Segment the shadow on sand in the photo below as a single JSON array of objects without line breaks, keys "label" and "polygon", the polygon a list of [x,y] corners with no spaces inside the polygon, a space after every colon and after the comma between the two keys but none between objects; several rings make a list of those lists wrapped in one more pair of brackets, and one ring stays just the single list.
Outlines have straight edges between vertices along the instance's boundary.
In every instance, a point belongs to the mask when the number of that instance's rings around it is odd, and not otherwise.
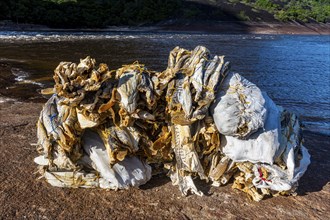
[{"label": "shadow on sand", "polygon": [[299,186],[297,191],[298,195],[305,195],[311,192],[317,192],[322,190],[322,188],[330,182],[330,177],[329,173],[330,169],[330,165],[329,161],[330,155],[330,148],[329,150],[330,142],[330,137],[321,134],[313,133],[308,131],[304,131],[305,145],[309,152],[311,156],[311,163],[308,168],[304,176],[299,180]]}]

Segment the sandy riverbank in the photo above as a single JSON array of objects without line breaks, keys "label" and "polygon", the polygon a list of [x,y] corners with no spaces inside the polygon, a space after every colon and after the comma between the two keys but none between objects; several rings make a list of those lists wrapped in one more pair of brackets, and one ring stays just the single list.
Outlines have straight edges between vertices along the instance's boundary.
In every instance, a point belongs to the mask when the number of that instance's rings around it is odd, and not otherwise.
[{"label": "sandy riverbank", "polygon": [[43,180],[36,180],[36,166],[32,159],[38,155],[31,143],[36,143],[36,122],[40,111],[42,107],[41,103],[13,102],[0,103],[0,159],[1,163],[0,176],[1,185],[0,190],[0,211],[2,218],[8,219],[27,218],[53,219],[57,218],[62,219],[80,218],[87,219],[92,218],[105,219],[109,217],[135,219],[199,219],[244,218],[253,219],[257,218],[270,219],[325,219],[330,209],[330,193],[329,175],[330,165],[328,161],[329,155],[330,137],[308,132],[304,132],[307,147],[312,157],[312,162],[308,170],[301,180],[297,196],[269,198],[259,203],[250,201],[244,193],[231,189],[230,184],[221,188],[199,186],[207,196],[202,197],[194,196],[182,197],[177,186],[173,186],[168,178],[164,176],[154,176],[150,182],[138,189],[132,189],[115,192],[95,189],[76,189],[56,188],[52,187]]}]

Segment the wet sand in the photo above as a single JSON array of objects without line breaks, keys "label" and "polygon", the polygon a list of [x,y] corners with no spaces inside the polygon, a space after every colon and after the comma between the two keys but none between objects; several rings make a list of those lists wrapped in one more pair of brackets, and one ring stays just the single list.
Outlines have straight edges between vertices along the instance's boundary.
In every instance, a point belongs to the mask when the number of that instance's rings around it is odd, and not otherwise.
[{"label": "wet sand", "polygon": [[[36,85],[30,84],[18,84],[15,80],[15,76],[13,75],[11,70],[12,66],[11,64],[3,62],[0,62],[0,103],[12,99],[20,101],[46,102],[45,101],[45,99],[40,95],[36,92],[40,90],[40,87]],[[36,95],[31,96],[32,91],[36,91],[35,92]]]},{"label": "wet sand", "polygon": [[[199,188],[207,195],[203,197],[194,196],[182,197],[177,186],[172,186],[169,178],[163,175],[155,176],[145,185],[138,189],[133,189],[118,191],[108,191],[97,189],[82,189],[56,188],[49,185],[43,180],[37,180],[38,176],[36,173],[37,167],[33,162],[33,158],[37,156],[36,148],[29,144],[37,142],[36,131],[36,123],[43,104],[46,100],[41,98],[32,102],[23,96],[19,101],[7,101],[0,103],[0,159],[1,163],[0,176],[0,218],[9,219],[25,218],[32,219],[66,219],[77,218],[89,219],[93,218],[104,219],[110,218],[117,219],[202,219],[229,219],[244,218],[253,219],[257,218],[276,219],[326,219],[330,210],[330,164],[328,160],[330,156],[330,137],[305,131],[304,136],[306,141],[305,145],[311,154],[312,162],[306,173],[300,181],[300,185],[297,196],[269,198],[258,203],[249,200],[245,194],[239,191],[231,189],[231,184],[218,188],[208,186],[202,182],[198,182]],[[3,102],[5,97],[17,97],[17,95],[6,93],[7,89],[13,82],[11,77],[5,76],[10,73],[9,65],[1,64],[0,69],[1,98]]]}]

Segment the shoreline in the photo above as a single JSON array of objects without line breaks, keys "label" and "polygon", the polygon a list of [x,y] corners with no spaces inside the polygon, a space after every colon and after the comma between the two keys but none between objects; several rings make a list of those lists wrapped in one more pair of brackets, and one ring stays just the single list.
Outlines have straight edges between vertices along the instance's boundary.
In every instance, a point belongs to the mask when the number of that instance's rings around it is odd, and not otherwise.
[{"label": "shoreline", "polygon": [[236,34],[255,34],[278,35],[282,34],[287,35],[330,35],[330,23],[323,24],[317,23],[307,23],[301,24],[297,22],[284,23],[282,22],[213,22],[209,24],[204,22],[199,22],[195,23],[188,23],[179,25],[171,26],[163,26],[163,30],[168,30],[193,31],[203,31],[207,33],[213,33]]},{"label": "shoreline", "polygon": [[[26,103],[32,102],[37,104],[44,103],[50,98],[41,94],[40,91],[46,87],[42,86],[35,83],[30,83],[33,81],[29,80],[26,82],[17,81],[16,76],[13,74],[11,69],[15,67],[17,61],[4,60],[0,60],[0,103],[13,103],[17,102]],[[320,131],[312,127],[306,126],[303,131],[326,137],[330,137],[328,130],[321,129]],[[308,121],[304,121],[301,119],[302,124],[310,122],[318,122],[314,120]]]},{"label": "shoreline", "polygon": [[223,34],[266,34],[275,35],[279,34],[298,35],[330,35],[330,23],[317,23],[279,22],[236,22],[214,21],[209,22],[205,21],[182,21],[174,23],[153,25],[149,26],[112,26],[104,28],[77,28],[73,29],[51,28],[41,25],[30,24],[0,23],[0,31],[39,32],[118,32],[157,33],[168,32],[191,33],[191,34],[198,33]]}]

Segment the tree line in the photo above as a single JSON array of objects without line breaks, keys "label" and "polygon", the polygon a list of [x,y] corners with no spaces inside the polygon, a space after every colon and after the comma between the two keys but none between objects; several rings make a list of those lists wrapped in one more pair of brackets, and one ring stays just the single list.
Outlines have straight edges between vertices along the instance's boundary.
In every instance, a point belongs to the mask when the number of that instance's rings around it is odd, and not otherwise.
[{"label": "tree line", "polygon": [[264,10],[274,15],[275,19],[282,21],[297,21],[308,22],[313,21],[326,23],[324,22],[330,22],[330,0],[229,0],[230,2],[235,3],[241,3],[247,5],[251,7],[255,10]]},{"label": "tree line", "polygon": [[100,28],[112,25],[133,25],[157,22],[167,19],[176,14],[181,5],[181,1],[175,0],[90,0],[8,0],[6,1],[0,1],[0,20],[11,20],[17,23],[27,23],[42,24],[51,27],[63,27],[67,28],[84,27]]}]

